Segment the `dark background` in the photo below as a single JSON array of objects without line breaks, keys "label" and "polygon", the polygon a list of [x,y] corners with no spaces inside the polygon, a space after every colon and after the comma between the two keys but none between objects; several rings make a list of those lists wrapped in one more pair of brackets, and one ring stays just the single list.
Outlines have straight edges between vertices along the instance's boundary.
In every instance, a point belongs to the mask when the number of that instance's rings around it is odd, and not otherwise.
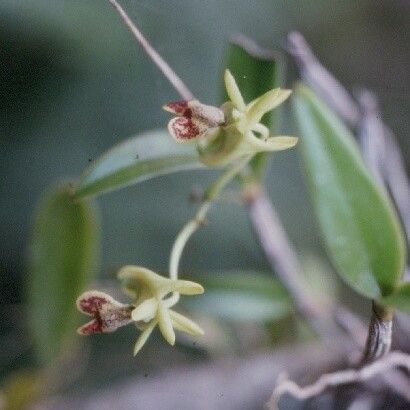
[{"label": "dark background", "polygon": [[[33,211],[37,202],[50,185],[57,181],[78,178],[89,163],[114,144],[131,135],[150,129],[164,127],[169,117],[160,106],[179,97],[137,45],[106,0],[0,0],[0,347],[0,377],[30,361],[30,343],[24,327],[24,284],[27,278],[27,250]],[[377,92],[385,119],[399,139],[405,158],[410,156],[409,132],[410,1],[344,0],[258,0],[123,0],[122,4],[152,43],[202,101],[211,104],[219,103],[221,74],[228,37],[237,32],[244,33],[266,48],[281,48],[287,32],[296,28],[304,34],[323,63],[350,89],[365,86]],[[196,171],[164,177],[106,195],[98,200],[103,231],[101,280],[112,278],[117,268],[127,263],[142,264],[161,271],[166,269],[172,241],[181,226],[194,212],[194,206],[187,201],[193,187],[204,187],[214,174],[208,171]],[[208,271],[233,268],[269,270],[251,232],[244,210],[234,203],[222,202],[211,215],[211,224],[197,234],[189,245],[182,261],[182,271]],[[295,149],[274,157],[268,172],[268,190],[299,253],[323,254],[319,236],[305,192]],[[155,353],[158,348],[171,352],[159,339],[143,352],[140,360],[132,361],[130,356],[134,333],[125,331],[120,334],[92,340],[93,350],[100,364],[100,377],[83,377],[86,384],[101,386],[113,377],[202,357],[200,353],[178,349],[161,361]],[[296,133],[290,114],[285,112],[282,128],[288,133]],[[287,85],[291,87],[295,77],[295,68],[289,62]],[[108,363],[102,359],[108,351],[111,359]]]}]

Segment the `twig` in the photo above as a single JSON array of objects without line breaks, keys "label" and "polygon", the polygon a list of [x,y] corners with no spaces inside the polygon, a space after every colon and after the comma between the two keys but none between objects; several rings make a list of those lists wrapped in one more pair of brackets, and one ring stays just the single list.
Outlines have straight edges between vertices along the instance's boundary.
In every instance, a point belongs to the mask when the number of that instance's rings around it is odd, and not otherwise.
[{"label": "twig", "polygon": [[352,338],[357,346],[361,347],[365,346],[366,339],[367,335],[367,329],[365,325],[362,320],[348,309],[341,305],[337,305],[334,309],[333,314],[335,320],[338,325],[342,327]]},{"label": "twig", "polygon": [[313,53],[303,36],[298,32],[290,32],[287,38],[286,50],[295,60],[300,71],[301,78],[319,94],[331,107],[335,111],[351,126],[355,126],[358,122],[360,118],[360,111],[358,106],[352,97],[339,81],[322,65]]},{"label": "twig", "polygon": [[[353,383],[362,383],[378,375],[383,375],[389,370],[398,367],[402,367],[410,371],[410,355],[399,352],[392,352],[383,358],[357,370],[351,369],[322,375],[316,382],[311,385],[305,387],[301,387],[294,382],[289,380],[284,380],[278,384],[273,393],[268,405],[271,410],[278,408],[279,401],[283,394],[287,393],[300,400],[305,400],[317,396],[323,392],[328,388]],[[408,383],[407,398],[410,402],[408,391],[410,390],[410,384]]]},{"label": "twig", "polygon": [[237,33],[230,38],[230,42],[242,48],[249,54],[259,59],[264,59],[270,61],[275,59],[278,57],[274,51],[260,47],[257,43],[250,38],[242,34]]},{"label": "twig", "polygon": [[308,286],[301,274],[302,270],[297,258],[296,254],[278,217],[275,210],[261,185],[251,184],[246,187],[244,191],[244,199],[247,206],[249,217],[255,232],[270,264],[282,283],[291,295],[297,310],[302,317],[304,317],[314,330],[325,340],[331,341],[336,335],[340,335],[340,333],[333,323],[330,316],[322,310],[307,290]]},{"label": "twig", "polygon": [[374,94],[367,90],[361,90],[358,94],[358,98],[362,111],[362,117],[359,123],[358,130],[358,136],[361,152],[364,160],[377,182],[382,186],[384,185],[384,171],[386,167],[386,153],[385,128],[378,111],[376,98]]},{"label": "twig", "polygon": [[169,81],[177,92],[179,93],[184,100],[190,100],[194,99],[193,94],[181,79],[169,65],[151,45],[145,37],[132,21],[119,3],[115,0],[108,0],[118,12],[120,16],[135,38],[153,62],[160,70]]}]

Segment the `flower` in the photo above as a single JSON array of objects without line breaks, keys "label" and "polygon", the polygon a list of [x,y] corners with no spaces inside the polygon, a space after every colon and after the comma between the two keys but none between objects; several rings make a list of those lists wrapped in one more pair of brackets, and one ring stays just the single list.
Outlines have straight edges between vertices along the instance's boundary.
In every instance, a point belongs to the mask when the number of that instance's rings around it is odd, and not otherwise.
[{"label": "flower", "polygon": [[177,116],[169,121],[168,126],[168,130],[177,142],[188,142],[197,138],[202,137],[211,132],[218,129],[218,127],[224,123],[224,113],[218,108],[211,106],[205,105],[196,100],[192,100],[190,101],[179,101],[166,104],[163,108],[167,111],[177,115]]},{"label": "flower", "polygon": [[179,142],[196,141],[200,161],[209,166],[224,166],[242,157],[262,152],[285,150],[292,147],[297,143],[297,138],[288,136],[271,136],[268,128],[261,123],[262,117],[282,103],[289,97],[291,91],[278,88],[269,91],[247,104],[244,101],[238,86],[230,71],[226,69],[224,77],[226,90],[230,100],[219,108],[205,105],[196,100],[173,102],[165,105],[164,109],[177,115],[168,123],[168,129],[171,135]]},{"label": "flower", "polygon": [[105,293],[93,290],[84,293],[78,298],[76,303],[79,311],[93,317],[91,321],[82,326],[77,330],[79,334],[84,335],[113,332],[119,328],[134,322],[138,328],[142,331],[136,343],[134,350],[134,356],[140,351],[157,324],[161,332],[168,343],[175,345],[175,329],[179,330],[194,336],[203,335],[203,330],[191,320],[171,309],[178,299],[166,297],[170,294],[176,292],[183,295],[196,295],[201,294],[205,291],[200,284],[190,281],[165,278],[146,268],[137,266],[124,266],[118,274],[118,278],[122,281],[123,291],[134,300],[132,304],[124,304],[117,301]]},{"label": "flower", "polygon": [[124,326],[132,322],[131,313],[134,308],[132,305],[126,305],[116,301],[110,296],[102,292],[96,291],[89,291],[84,293],[77,299],[76,303],[78,310],[87,315],[94,317],[94,319],[77,329],[77,332],[82,335],[88,335],[96,333],[106,333],[115,331],[120,327]]},{"label": "flower", "polygon": [[194,336],[202,335],[203,331],[197,324],[184,316],[170,309],[175,302],[170,298],[166,299],[167,294],[177,292],[183,295],[195,295],[202,294],[204,290],[200,284],[194,282],[183,280],[165,278],[146,268],[137,266],[125,266],[120,271],[118,275],[119,279],[123,282],[124,291],[129,295],[134,298],[136,307],[132,310],[131,317],[139,326],[142,332],[137,341],[134,350],[134,356],[138,353],[143,346],[153,330],[158,325],[161,332],[165,339],[169,344],[174,345],[175,341],[175,335],[174,328]]}]

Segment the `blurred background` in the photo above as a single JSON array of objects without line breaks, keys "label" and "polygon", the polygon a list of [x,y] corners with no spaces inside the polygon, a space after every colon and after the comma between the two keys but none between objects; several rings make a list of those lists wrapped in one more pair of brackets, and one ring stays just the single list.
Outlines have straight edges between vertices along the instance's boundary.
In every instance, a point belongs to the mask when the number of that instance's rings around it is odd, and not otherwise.
[{"label": "blurred background", "polygon": [[[50,185],[62,180],[76,180],[88,165],[114,144],[137,133],[165,126],[170,116],[161,110],[162,104],[179,97],[135,42],[106,0],[0,0],[0,379],[0,383],[16,370],[36,365],[25,316],[25,285],[28,279],[27,258],[33,211]],[[234,33],[244,33],[266,48],[281,49],[287,32],[297,29],[303,33],[324,65],[350,90],[364,86],[378,94],[385,120],[397,135],[406,160],[410,155],[409,133],[410,3],[406,0],[257,0],[122,0],[121,3],[156,48],[205,104],[219,103],[222,68],[228,40]],[[88,356],[75,377],[60,390],[86,394],[132,375],[154,378],[160,371],[208,361],[213,357],[241,357],[291,341],[311,337],[303,326],[295,321],[289,326],[260,325],[256,322],[202,315],[198,316],[210,335],[197,344],[187,339],[171,350],[157,334],[136,359],[131,358],[136,329],[127,328],[111,335],[90,337],[82,346]],[[192,190],[206,186],[215,175],[213,171],[195,171],[166,176],[102,196],[97,200],[102,226],[102,250],[97,287],[109,290],[115,288],[114,274],[123,264],[141,264],[162,272],[166,270],[172,241],[183,223],[194,213],[195,207],[188,199]],[[245,211],[232,197],[217,205],[210,217],[211,223],[199,232],[189,244],[180,269],[188,274],[229,270],[270,271],[251,231]],[[275,156],[270,164],[267,181],[268,191],[301,258],[324,267],[331,281],[337,281],[327,264],[303,183],[296,149]],[[285,110],[282,123],[284,133],[296,134],[289,110]],[[361,300],[337,282],[349,304],[359,305]],[[296,69],[290,61],[287,66],[287,86],[291,87],[296,78]]]}]

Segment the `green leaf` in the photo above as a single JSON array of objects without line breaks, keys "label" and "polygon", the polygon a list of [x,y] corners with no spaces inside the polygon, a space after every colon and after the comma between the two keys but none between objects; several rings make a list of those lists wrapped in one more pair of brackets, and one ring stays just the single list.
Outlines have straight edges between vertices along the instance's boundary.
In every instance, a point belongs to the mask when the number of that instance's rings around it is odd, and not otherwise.
[{"label": "green leaf", "polygon": [[75,304],[76,299],[93,277],[96,269],[99,241],[98,225],[94,209],[89,202],[73,200],[73,195],[69,187],[61,186],[48,194],[43,200],[40,205],[35,218],[34,229],[31,245],[31,255],[30,278],[28,286],[28,293],[29,319],[35,343],[35,348],[39,361],[44,364],[58,357],[60,353],[72,347],[73,341],[76,336],[76,328],[78,324],[78,317]]},{"label": "green leaf", "polygon": [[397,285],[404,271],[405,259],[405,250],[403,234],[397,217],[386,193],[376,185],[363,163],[357,146],[350,132],[332,112],[307,87],[300,85],[297,89],[294,101],[297,121],[301,132],[300,144],[303,164],[316,214],[329,255],[342,278],[358,292],[367,297],[375,299],[391,294]]},{"label": "green leaf", "polygon": [[[284,76],[284,61],[281,55],[268,50],[260,49],[253,41],[242,36],[237,36],[229,45],[226,56],[226,64],[225,68],[229,69],[234,77],[244,98],[246,103],[248,103],[258,97],[270,90],[278,87],[282,84]],[[279,123],[280,109],[276,109],[263,117],[263,123],[275,134],[279,127]],[[251,163],[252,168],[258,177],[262,176],[263,171],[266,160],[266,153],[260,153],[255,156]],[[227,101],[228,97],[225,88],[223,86],[223,101]]]},{"label": "green leaf", "polygon": [[397,309],[410,314],[410,282],[402,284],[396,289],[394,293],[385,298],[381,302],[384,304],[397,308]]},{"label": "green leaf", "polygon": [[289,314],[292,309],[292,305],[285,291],[276,279],[259,272],[249,271],[228,271],[196,276],[192,279],[198,281],[205,287],[205,293],[194,298],[183,299],[184,303],[191,309],[195,309],[203,313],[211,315],[221,319],[240,321],[266,321],[275,320]]},{"label": "green leaf", "polygon": [[21,369],[11,373],[2,384],[2,388],[0,392],[0,396],[3,410],[17,410],[28,409],[38,398],[42,394],[46,391],[46,387],[44,386],[45,380],[38,371],[27,369]]},{"label": "green leaf", "polygon": [[76,191],[76,197],[83,197],[105,193],[158,176],[185,170],[201,168],[194,145],[188,144],[179,144],[175,142],[166,130],[153,130],[136,136],[120,143],[112,148],[93,163],[86,171],[80,181]]}]

